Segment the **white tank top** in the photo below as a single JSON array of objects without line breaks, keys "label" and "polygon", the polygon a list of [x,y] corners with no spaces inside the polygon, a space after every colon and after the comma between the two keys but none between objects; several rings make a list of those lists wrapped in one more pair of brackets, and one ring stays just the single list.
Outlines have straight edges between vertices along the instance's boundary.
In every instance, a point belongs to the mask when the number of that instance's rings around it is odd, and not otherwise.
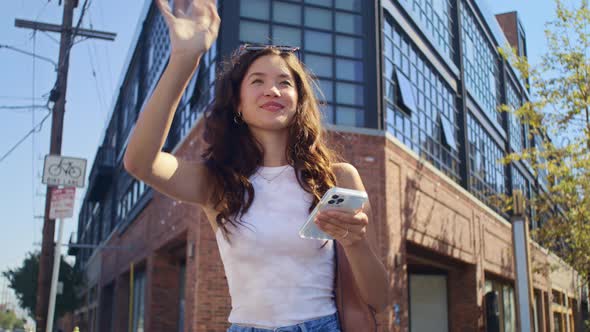
[{"label": "white tank top", "polygon": [[249,210],[242,218],[244,224],[238,224],[237,228],[227,222],[231,246],[225,239],[219,226],[216,234],[217,242],[227,278],[232,306],[228,321],[237,324],[269,329],[297,324],[305,321],[336,313],[336,308],[333,291],[335,265],[333,240],[321,248],[325,241],[301,239],[298,234],[298,230],[308,217],[312,196],[300,187],[293,168],[289,165],[277,167],[261,167],[250,179],[255,191],[255,197]]}]

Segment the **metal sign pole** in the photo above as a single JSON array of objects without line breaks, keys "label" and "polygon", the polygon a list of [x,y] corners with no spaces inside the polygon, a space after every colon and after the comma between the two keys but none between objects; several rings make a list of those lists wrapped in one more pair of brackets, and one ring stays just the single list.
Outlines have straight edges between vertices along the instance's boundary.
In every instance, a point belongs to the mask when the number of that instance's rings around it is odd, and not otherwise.
[{"label": "metal sign pole", "polygon": [[530,264],[528,230],[527,220],[525,216],[525,205],[524,198],[520,190],[515,190],[513,194],[513,211],[511,219],[512,224],[514,261],[515,269],[516,303],[517,301],[516,311],[520,327],[518,330],[524,332],[530,332],[533,313],[531,309],[532,287],[532,278],[530,274]]},{"label": "metal sign pole", "polygon": [[55,251],[53,267],[53,272],[50,291],[49,306],[47,320],[46,328],[46,332],[53,332],[53,325],[55,308],[56,296],[57,284],[59,276],[59,270],[61,258],[61,247],[63,231],[64,218],[59,219],[58,234],[58,239],[55,248],[54,253]]}]

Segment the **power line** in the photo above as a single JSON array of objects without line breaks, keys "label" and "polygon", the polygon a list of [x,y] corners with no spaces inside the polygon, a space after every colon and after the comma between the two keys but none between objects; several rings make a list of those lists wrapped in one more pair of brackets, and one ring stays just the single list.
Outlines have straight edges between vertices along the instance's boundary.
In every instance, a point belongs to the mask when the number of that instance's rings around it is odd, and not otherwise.
[{"label": "power line", "polygon": [[[99,60],[100,58],[97,50],[96,43],[92,43],[92,49],[94,52],[96,67],[100,75],[101,81],[100,87],[102,92],[100,96],[101,100],[101,115],[106,109],[106,103],[104,99],[105,93],[108,90],[103,86],[107,84],[104,81],[104,77]],[[90,29],[93,29],[92,16],[92,12],[89,12],[89,21]],[[95,79],[98,90],[99,83],[95,73]],[[89,46],[89,54],[92,62],[92,56],[90,56],[90,44]],[[112,83],[111,85],[111,92],[112,90]],[[107,60],[108,62],[108,57]],[[93,70],[94,72],[94,67]]]},{"label": "power line", "polygon": [[48,112],[42,120],[36,125],[22,138],[7,152],[1,157],[0,158],[0,163],[4,161],[17,147],[31,135],[36,132],[39,132],[42,128],[43,124],[52,113],[49,109],[48,105],[47,107],[49,111]]},{"label": "power line", "polygon": [[0,105],[0,109],[15,110],[29,110],[34,111],[32,110],[43,108],[43,109],[47,109],[47,105],[32,105],[14,106],[10,106]]},{"label": "power line", "polygon": [[[14,96],[0,95],[0,99],[11,100],[31,100],[31,97],[18,96]],[[44,100],[47,98],[38,97],[34,97],[33,99],[38,101],[39,100]]]},{"label": "power line", "polygon": [[58,67],[58,64],[54,61],[46,57],[40,56],[20,49],[9,45],[0,44],[0,48],[4,48],[12,50],[17,52],[35,57],[51,63],[55,68],[57,71]]},{"label": "power line", "polygon": [[[105,57],[107,65],[108,75],[109,73],[108,79],[110,90],[110,91],[114,91],[114,86],[112,78],[112,70],[111,63],[110,59],[111,59],[108,47],[105,45],[103,45],[103,49],[105,53]],[[100,19],[100,21],[103,27],[106,27],[103,9],[102,2],[98,2],[98,8]]]}]

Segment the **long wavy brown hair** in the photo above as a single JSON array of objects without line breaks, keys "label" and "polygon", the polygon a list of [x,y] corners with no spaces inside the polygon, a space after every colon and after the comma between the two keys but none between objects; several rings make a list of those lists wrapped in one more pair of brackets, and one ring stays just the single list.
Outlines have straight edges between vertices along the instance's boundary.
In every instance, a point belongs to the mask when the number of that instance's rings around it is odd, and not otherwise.
[{"label": "long wavy brown hair", "polygon": [[340,159],[333,150],[329,149],[324,140],[325,135],[322,126],[318,101],[312,87],[317,84],[313,77],[295,55],[290,52],[283,52],[271,46],[262,50],[250,51],[241,54],[236,51],[229,60],[223,63],[223,67],[216,81],[214,102],[204,116],[205,124],[204,139],[207,147],[202,155],[207,169],[213,176],[215,185],[212,194],[212,201],[218,214],[215,221],[229,242],[226,221],[235,226],[243,223],[241,217],[248,211],[255,197],[254,189],[249,179],[263,163],[263,148],[251,133],[247,124],[242,121],[235,121],[240,100],[240,89],[242,81],[252,63],[261,57],[269,55],[278,55],[286,62],[295,81],[298,98],[296,112],[288,128],[289,134],[286,152],[288,163],[295,169],[298,182],[302,188],[314,197],[308,211],[313,209],[327,190],[335,184],[335,176],[331,168],[332,163]]}]

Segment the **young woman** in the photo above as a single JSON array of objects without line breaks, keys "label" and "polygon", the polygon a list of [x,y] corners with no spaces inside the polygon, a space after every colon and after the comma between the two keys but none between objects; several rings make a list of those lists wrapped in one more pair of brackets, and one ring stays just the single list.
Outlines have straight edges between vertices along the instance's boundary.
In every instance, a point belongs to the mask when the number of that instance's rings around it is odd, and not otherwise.
[{"label": "young woman", "polygon": [[[333,162],[332,151],[323,143],[320,116],[310,77],[291,49],[276,47],[242,47],[227,64],[216,82],[215,102],[205,116],[205,141],[208,145],[201,161],[189,161],[161,151],[181,96],[198,65],[200,59],[217,37],[220,21],[214,0],[174,0],[173,11],[166,0],[155,0],[168,25],[172,48],[169,62],[158,84],[140,116],[129,142],[124,160],[126,170],[158,191],[176,199],[197,204],[203,208],[215,234],[228,281],[232,304],[229,320],[232,332],[292,331],[325,332],[341,331],[334,296],[334,243],[303,239],[298,236],[298,230],[322,195],[333,186],[364,190],[359,174],[351,164]],[[324,212],[316,220],[317,225],[342,245],[363,300],[376,311],[382,311],[388,303],[388,282],[385,268],[371,248],[366,233],[368,222],[368,208],[356,213]]]}]

